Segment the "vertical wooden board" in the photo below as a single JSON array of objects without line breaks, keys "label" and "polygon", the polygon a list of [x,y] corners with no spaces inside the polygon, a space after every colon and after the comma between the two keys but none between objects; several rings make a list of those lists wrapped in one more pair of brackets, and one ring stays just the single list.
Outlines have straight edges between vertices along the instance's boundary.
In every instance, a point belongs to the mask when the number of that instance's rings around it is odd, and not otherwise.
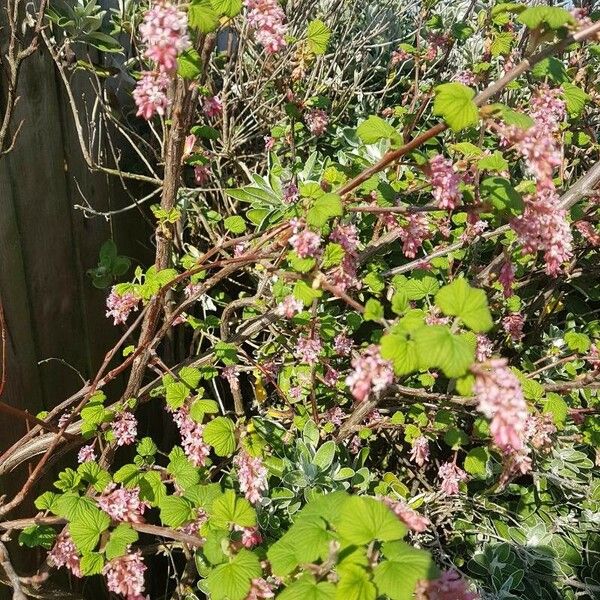
[{"label": "vertical wooden board", "polygon": [[[62,359],[79,368],[85,367],[86,347],[78,285],[77,265],[74,259],[69,201],[64,168],[63,144],[53,67],[50,57],[38,52],[24,63],[19,84],[19,93],[24,101],[18,105],[14,123],[25,121],[14,149],[6,158],[12,187],[31,308],[31,322],[38,360],[54,357]],[[79,384],[78,377],[69,369],[55,361],[39,366],[46,406],[54,406]]]}]

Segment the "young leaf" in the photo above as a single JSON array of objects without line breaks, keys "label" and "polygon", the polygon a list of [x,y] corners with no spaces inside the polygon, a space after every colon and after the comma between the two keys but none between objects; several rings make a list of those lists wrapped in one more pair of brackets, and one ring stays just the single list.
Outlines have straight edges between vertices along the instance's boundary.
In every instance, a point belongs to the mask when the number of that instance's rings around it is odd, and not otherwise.
[{"label": "young leaf", "polygon": [[433,113],[442,117],[453,131],[459,131],[465,128],[476,125],[479,120],[478,109],[473,100],[475,92],[469,87],[457,82],[441,84],[436,89],[436,96],[434,102]]},{"label": "young leaf", "polygon": [[365,303],[364,317],[365,321],[381,321],[384,317],[384,312],[383,305],[376,299],[371,298]]},{"label": "young leaf", "polygon": [[236,16],[241,12],[243,5],[243,0],[211,0],[212,7],[218,14],[222,14],[228,17],[232,18]]},{"label": "young leaf", "polygon": [[229,456],[235,451],[236,445],[235,430],[233,422],[227,417],[216,417],[205,426],[203,434],[203,438],[209,445],[213,446],[215,453],[219,456]]},{"label": "young leaf", "polygon": [[229,562],[219,565],[211,571],[206,580],[207,587],[210,593],[211,600],[244,600],[247,596],[250,590],[252,580],[261,576],[262,572],[258,556],[245,549],[241,549]]},{"label": "young leaf", "polygon": [[378,142],[382,139],[388,139],[402,142],[401,141],[401,137],[394,127],[380,117],[373,115],[371,115],[359,125],[356,131],[357,135],[364,144],[374,144]]},{"label": "young leaf", "polygon": [[39,546],[48,549],[52,548],[57,534],[51,526],[43,525],[31,525],[20,532],[18,539],[19,545],[24,545],[31,548]]},{"label": "young leaf", "polygon": [[192,0],[192,1],[188,9],[188,23],[191,28],[196,29],[205,34],[213,31],[219,26],[219,16],[211,4],[211,0]]},{"label": "young leaf", "polygon": [[128,545],[135,543],[138,539],[138,534],[128,523],[120,523],[111,533],[109,539],[105,547],[105,553],[108,561],[126,554]]},{"label": "young leaf", "polygon": [[486,479],[488,475],[488,462],[490,459],[489,451],[484,447],[477,447],[470,450],[464,460],[464,470],[475,478]]},{"label": "young leaf", "polygon": [[232,216],[228,217],[224,220],[224,225],[227,230],[234,234],[240,234],[246,231],[246,224],[244,220],[241,216],[237,215]]},{"label": "young leaf", "polygon": [[246,499],[237,497],[233,490],[226,490],[221,496],[213,501],[211,512],[211,521],[217,526],[226,526],[233,524],[243,527],[252,527],[256,526],[256,513],[254,509]]},{"label": "young leaf", "polygon": [[327,26],[321,20],[317,19],[310,22],[307,29],[307,37],[308,47],[311,52],[316,55],[321,55],[325,53],[331,36],[331,32]]},{"label": "young leaf", "polygon": [[446,315],[459,317],[467,327],[476,332],[485,332],[492,328],[493,323],[489,309],[486,295],[483,290],[472,288],[464,278],[457,278],[450,284],[445,286],[436,294],[435,299],[436,304]]},{"label": "young leaf", "polygon": [[81,559],[80,564],[81,571],[83,575],[88,576],[96,575],[101,574],[104,566],[104,558],[101,553],[97,552],[89,552],[91,553],[84,554]]},{"label": "young leaf", "polygon": [[309,225],[319,228],[325,225],[331,218],[342,215],[343,211],[341,199],[338,195],[332,193],[328,193],[315,200],[307,215],[307,221]]},{"label": "young leaf", "polygon": [[334,584],[325,581],[317,582],[313,576],[309,574],[305,574],[285,588],[278,596],[278,600],[336,600],[336,588]]},{"label": "young leaf", "polygon": [[336,600],[375,600],[378,594],[375,586],[372,582],[366,570],[361,566],[355,564],[337,570],[342,572],[337,587]]},{"label": "young leaf", "polygon": [[202,61],[198,53],[195,49],[191,48],[182,53],[177,59],[177,74],[185,79],[192,80],[197,78],[202,73]]},{"label": "young leaf", "polygon": [[85,554],[93,551],[98,543],[100,536],[110,526],[110,517],[105,513],[94,506],[88,506],[72,521],[68,525],[69,532],[74,543],[80,553]]},{"label": "young leaf", "polygon": [[181,497],[175,496],[167,496],[162,501],[160,505],[160,518],[162,523],[169,527],[177,528],[192,520],[194,516],[193,506],[189,501]]},{"label": "young leaf", "polygon": [[524,209],[524,204],[521,196],[514,188],[507,179],[500,177],[488,177],[481,182],[480,187],[481,195],[483,199],[489,199],[494,207],[500,212],[509,214],[511,216],[515,216],[522,213]]},{"label": "young leaf", "polygon": [[447,327],[436,325],[423,327],[413,332],[412,336],[416,344],[421,369],[440,368],[447,377],[455,378],[464,375],[475,358],[475,346],[467,335],[453,335]]}]

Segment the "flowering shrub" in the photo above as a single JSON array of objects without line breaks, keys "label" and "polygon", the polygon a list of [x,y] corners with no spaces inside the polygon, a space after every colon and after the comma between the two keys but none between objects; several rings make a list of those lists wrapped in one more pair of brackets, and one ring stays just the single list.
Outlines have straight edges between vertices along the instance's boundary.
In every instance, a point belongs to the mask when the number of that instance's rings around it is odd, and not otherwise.
[{"label": "flowering shrub", "polygon": [[[359,99],[328,98],[327,71],[339,69],[337,49],[345,44],[332,3],[313,3],[300,30],[292,1],[193,0],[183,5],[161,0],[113,14],[112,50],[127,31],[133,46],[124,67],[135,82],[121,125],[136,116],[137,157],[153,174],[118,173],[157,187],[161,201],[150,208],[155,221],[156,263],[113,286],[107,296],[107,319],[125,333],[88,385],[40,420],[25,439],[0,457],[0,473],[26,461],[28,443],[45,452],[19,495],[0,506],[2,519],[23,501],[59,446],[78,447],[72,462],[34,502],[39,513],[31,519],[0,522],[22,545],[49,550],[42,570],[66,568],[75,580],[101,574],[109,591],[128,600],[163,597],[165,585],[173,598],[228,600],[271,598],[434,600],[593,598],[600,592],[600,483],[594,469],[600,440],[598,339],[596,265],[598,163],[595,129],[597,122],[598,15],[551,6],[499,3],[457,11],[446,5],[382,3],[381,11],[408,23],[401,39],[381,42],[388,48],[372,71],[385,90],[385,105],[371,115]],[[48,13],[52,35],[44,38],[62,75],[62,45],[92,43],[56,8]],[[259,91],[232,84],[231,71],[258,59],[270,83]],[[251,102],[266,92],[278,107],[268,125],[256,121]],[[164,548],[174,566],[174,580],[148,581]],[[252,122],[250,139],[228,146],[236,118]],[[252,156],[253,171],[232,149],[243,145]],[[104,388],[120,374],[126,379],[116,393]]]}]

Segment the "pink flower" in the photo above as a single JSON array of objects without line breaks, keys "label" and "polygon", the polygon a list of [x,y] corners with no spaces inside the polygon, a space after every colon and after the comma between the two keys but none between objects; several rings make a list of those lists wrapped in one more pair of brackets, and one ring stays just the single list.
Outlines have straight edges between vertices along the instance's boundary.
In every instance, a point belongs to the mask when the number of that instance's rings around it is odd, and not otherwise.
[{"label": "pink flower", "polygon": [[453,82],[454,81],[461,83],[467,86],[474,86],[477,82],[477,76],[471,71],[467,70],[463,70],[458,72],[453,78]]},{"label": "pink flower", "polygon": [[324,134],[329,123],[329,116],[323,109],[314,109],[305,114],[305,121],[312,135],[318,137]]},{"label": "pink flower", "polygon": [[189,415],[188,407],[184,406],[173,413],[173,419],[179,430],[182,440],[182,446],[186,455],[195,466],[199,467],[204,465],[210,453],[210,448],[205,442],[203,438],[203,426],[192,419]]},{"label": "pink flower", "polygon": [[554,424],[552,415],[549,412],[541,415],[530,415],[526,421],[525,437],[530,445],[537,450],[543,453],[547,453],[551,451],[553,444],[552,436],[556,434],[557,430]]},{"label": "pink flower", "polygon": [[124,324],[132,311],[137,311],[140,302],[140,298],[136,296],[131,292],[127,292],[123,294],[118,294],[113,286],[110,294],[107,299],[106,304],[108,309],[106,313],[106,317],[112,317],[115,325]]},{"label": "pink flower", "polygon": [[411,54],[402,49],[392,52],[391,61],[392,66],[395,66],[402,62],[409,60],[413,57]]},{"label": "pink flower", "polygon": [[212,97],[205,98],[203,104],[203,111],[206,117],[211,118],[215,117],[219,117],[222,113],[223,108],[222,101],[218,96],[210,96]]},{"label": "pink flower", "polygon": [[288,29],[285,23],[285,14],[282,9],[277,0],[243,0],[248,11],[247,16],[248,23],[250,27],[256,30],[256,39],[258,43],[262,45],[268,54],[273,54],[278,52],[287,45],[285,38]]},{"label": "pink flower", "polygon": [[169,73],[174,72],[177,66],[177,56],[192,46],[187,33],[187,15],[167,1],[159,1],[145,13],[143,22],[139,28],[142,41],[147,45],[145,56],[156,63],[159,70]]},{"label": "pink flower", "polygon": [[343,333],[339,333],[334,339],[334,349],[336,353],[342,356],[347,356],[351,353],[353,345],[352,339],[348,337]]},{"label": "pink flower", "polygon": [[316,335],[310,337],[306,336],[302,336],[297,340],[294,355],[304,363],[311,364],[316,364],[318,357],[322,350],[322,346],[320,338]]},{"label": "pink flower", "polygon": [[86,462],[95,461],[97,457],[94,448],[94,443],[81,447],[78,453],[78,463],[82,464]]},{"label": "pink flower", "polygon": [[338,427],[342,424],[345,415],[343,411],[339,406],[336,406],[331,408],[325,413],[324,418],[325,422],[329,422]]},{"label": "pink flower", "polygon": [[308,229],[304,229],[290,237],[290,244],[300,258],[313,258],[318,256],[320,250],[321,240],[320,236]]},{"label": "pink flower", "polygon": [[426,530],[431,523],[428,519],[413,509],[403,501],[395,500],[387,496],[384,496],[380,498],[408,528],[416,532],[422,532]]},{"label": "pink flower", "polygon": [[346,252],[351,253],[355,253],[357,250],[359,242],[358,233],[356,226],[352,224],[342,225],[341,224],[336,226],[329,236],[331,241],[339,243]]},{"label": "pink flower", "polygon": [[149,120],[156,114],[164,116],[169,105],[169,100],[167,95],[167,91],[170,81],[169,77],[165,73],[149,71],[144,71],[141,78],[139,79],[133,92],[133,97],[138,108],[136,115]]},{"label": "pink flower", "polygon": [[299,191],[297,186],[293,183],[288,183],[283,189],[283,197],[282,199],[284,204],[289,205],[294,204],[298,201],[299,197]]},{"label": "pink flower", "polygon": [[249,592],[245,600],[266,600],[274,597],[274,586],[269,583],[269,582],[262,578],[258,578],[251,581],[251,587]]},{"label": "pink flower", "polygon": [[263,539],[258,527],[244,527],[234,526],[234,529],[242,532],[241,544],[246,548],[250,549],[262,543]]},{"label": "pink flower", "polygon": [[62,413],[58,421],[58,427],[59,429],[63,429],[71,419],[72,415],[72,410],[69,410]]},{"label": "pink flower", "polygon": [[186,135],[184,147],[183,160],[189,157],[193,152],[197,139],[196,135],[191,134],[187,136]]},{"label": "pink flower", "polygon": [[450,323],[452,319],[449,317],[441,316],[439,308],[435,306],[430,307],[426,316],[425,321],[427,325],[446,325]]},{"label": "pink flower", "polygon": [[478,362],[482,362],[486,360],[492,356],[493,350],[493,344],[486,335],[482,334],[478,334],[476,340],[476,359]]},{"label": "pink flower", "polygon": [[546,274],[556,276],[560,271],[563,263],[569,260],[572,256],[572,234],[567,219],[567,211],[561,208],[558,195],[553,186],[538,187],[536,194],[525,197],[525,208],[524,213],[510,222],[512,228],[516,232],[524,252],[534,254],[543,249],[546,263]]},{"label": "pink flower", "polygon": [[239,390],[239,371],[238,366],[233,365],[223,367],[221,374],[221,377],[227,380],[232,390]]},{"label": "pink flower", "polygon": [[205,184],[210,180],[212,175],[212,171],[209,165],[205,164],[201,165],[194,165],[194,176],[196,184],[200,186]]},{"label": "pink flower", "polygon": [[467,473],[455,465],[453,462],[446,462],[439,467],[438,476],[441,480],[440,487],[441,491],[448,495],[455,495],[459,493],[459,484],[468,479]]},{"label": "pink flower", "polygon": [[137,419],[130,411],[122,411],[115,419],[112,424],[112,430],[116,438],[116,442],[118,446],[130,445],[135,442],[135,439],[137,435]]},{"label": "pink flower", "polygon": [[264,139],[265,149],[268,151],[272,150],[275,144],[276,139],[271,136],[265,136]]},{"label": "pink flower", "polygon": [[430,453],[429,450],[429,442],[427,438],[423,436],[419,436],[413,440],[411,449],[410,458],[416,464],[420,467],[422,467],[429,462]]},{"label": "pink flower", "polygon": [[472,370],[475,375],[474,390],[478,400],[478,409],[491,420],[490,429],[495,445],[507,454],[518,452],[523,447],[524,443],[525,428],[528,416],[527,407],[519,381],[508,367],[506,359],[494,359],[486,365],[473,365]]},{"label": "pink flower", "polygon": [[581,221],[581,220],[574,223],[575,227],[588,242],[591,246],[596,247],[600,247],[600,235],[589,221]]},{"label": "pink flower", "polygon": [[105,565],[102,571],[106,578],[108,589],[112,592],[123,596],[128,600],[146,600],[143,595],[145,583],[144,582],[144,573],[147,568],[143,561],[141,552],[138,550],[112,560]]},{"label": "pink flower", "polygon": [[421,247],[423,243],[429,236],[429,217],[424,213],[410,213],[406,215],[407,224],[403,226],[400,232],[400,238],[403,242],[403,246],[402,251],[407,258],[415,258],[418,251]]},{"label": "pink flower", "polygon": [[186,534],[198,537],[201,527],[205,524],[208,519],[207,513],[203,509],[199,508],[195,510],[195,519],[180,528],[182,532],[186,533]]},{"label": "pink flower", "polygon": [[149,505],[140,499],[139,494],[140,491],[138,487],[127,489],[123,487],[117,487],[114,483],[109,485],[102,495],[97,498],[97,502],[99,507],[110,516],[113,521],[137,523],[144,522],[143,515],[144,511]]},{"label": "pink flower", "polygon": [[340,377],[340,373],[329,365],[326,365],[325,369],[324,380],[325,385],[331,387],[335,387]]},{"label": "pink flower", "polygon": [[430,182],[433,189],[432,194],[438,206],[443,209],[453,210],[458,205],[461,199],[461,194],[458,187],[461,180],[459,174],[454,170],[452,162],[441,155],[437,155],[429,161],[430,178]]},{"label": "pink flower", "polygon": [[468,591],[468,582],[463,579],[460,574],[453,570],[448,570],[443,572],[439,578],[432,581],[423,581],[418,584],[415,590],[415,600],[477,600],[480,598],[476,593]]},{"label": "pink flower", "polygon": [[263,497],[263,493],[267,491],[268,487],[268,473],[259,457],[253,457],[242,450],[234,459],[234,464],[237,469],[238,479],[240,483],[240,488],[247,500],[253,504],[259,503]]},{"label": "pink flower", "polygon": [[359,289],[361,287],[361,283],[357,276],[357,259],[356,255],[347,252],[339,265],[327,271],[326,274],[331,285],[343,292],[353,288]]},{"label": "pink flower", "polygon": [[77,577],[83,577],[80,566],[80,558],[68,531],[64,530],[59,533],[51,550],[48,555],[50,564],[58,568],[65,566]]},{"label": "pink flower", "polygon": [[362,447],[363,440],[357,435],[354,435],[350,441],[348,445],[348,449],[351,454],[355,455],[359,453]]},{"label": "pink flower", "polygon": [[378,394],[390,385],[394,379],[394,374],[392,364],[388,361],[383,359],[377,346],[372,345],[366,349],[362,355],[352,360],[352,364],[353,370],[346,379],[346,383],[350,388],[353,396],[357,402],[361,402],[367,399],[371,393]]},{"label": "pink flower", "polygon": [[505,261],[502,266],[499,272],[498,279],[503,288],[503,293],[506,298],[513,296],[512,286],[514,279],[514,270],[511,261]]},{"label": "pink flower", "polygon": [[190,282],[184,289],[185,296],[189,299],[196,296],[203,288],[203,284],[200,282],[195,283]]},{"label": "pink flower", "polygon": [[519,313],[513,313],[503,318],[502,325],[506,333],[510,336],[512,340],[516,342],[520,341],[523,337],[523,329],[525,318]]},{"label": "pink flower", "polygon": [[564,92],[560,89],[552,89],[546,85],[542,85],[531,98],[531,107],[532,109],[530,114],[536,123],[548,131],[556,132],[566,115],[566,104],[559,96]]},{"label": "pink flower", "polygon": [[289,319],[293,318],[295,314],[301,312],[304,308],[303,302],[297,299],[292,295],[290,295],[285,297],[281,303],[276,307],[275,312],[277,315]]}]

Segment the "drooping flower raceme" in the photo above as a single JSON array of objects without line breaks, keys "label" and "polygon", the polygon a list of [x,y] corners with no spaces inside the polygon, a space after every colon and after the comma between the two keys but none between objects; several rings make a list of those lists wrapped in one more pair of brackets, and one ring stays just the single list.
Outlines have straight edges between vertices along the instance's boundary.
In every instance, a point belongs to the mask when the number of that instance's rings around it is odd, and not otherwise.
[{"label": "drooping flower raceme", "polygon": [[68,569],[77,577],[82,577],[82,573],[80,565],[80,559],[76,548],[68,532],[65,530],[58,534],[54,544],[48,555],[50,564],[58,568],[65,566]]},{"label": "drooping flower raceme", "polygon": [[290,295],[285,297],[281,303],[277,305],[275,311],[277,315],[285,318],[290,319],[296,314],[300,312],[305,308],[303,302],[295,298],[293,295]]},{"label": "drooping flower raceme", "polygon": [[417,532],[422,532],[426,530],[431,523],[427,518],[416,511],[403,501],[395,500],[387,496],[383,496],[381,499],[410,530]]},{"label": "drooping flower raceme", "polygon": [[490,428],[493,440],[497,447],[507,454],[518,452],[523,448],[525,431],[528,415],[527,407],[519,381],[508,367],[506,359],[494,359],[483,365],[475,365],[471,368],[475,376],[474,390],[478,400],[478,409],[491,420]]},{"label": "drooping flower raceme", "polygon": [[268,489],[267,470],[264,466],[260,458],[251,456],[247,453],[242,451],[234,459],[234,464],[236,467],[241,490],[244,494],[247,500],[253,504],[257,504],[261,501],[263,494]]},{"label": "drooping flower raceme", "polygon": [[287,45],[285,38],[288,28],[285,22],[286,19],[284,11],[277,0],[243,0],[247,10],[247,19],[249,26],[256,31],[256,41],[264,47],[265,51],[269,54],[277,53]]},{"label": "drooping flower raceme", "polygon": [[318,137],[324,134],[329,123],[329,116],[323,109],[314,109],[305,114],[305,121],[312,135]]},{"label": "drooping flower raceme", "polygon": [[438,474],[440,481],[440,487],[441,491],[448,495],[456,495],[459,491],[459,484],[468,479],[467,473],[461,469],[453,462],[446,462],[439,467]]},{"label": "drooping flower raceme", "polygon": [[148,504],[140,499],[138,487],[127,489],[121,486],[117,487],[116,484],[110,484],[103,494],[97,498],[98,506],[105,512],[115,521],[123,522],[140,523],[144,522],[143,514]]},{"label": "drooping flower raceme", "polygon": [[353,342],[351,338],[347,336],[343,333],[339,333],[334,339],[334,348],[335,352],[342,356],[346,356],[350,355],[353,346]]},{"label": "drooping flower raceme", "polygon": [[420,467],[422,467],[429,462],[429,442],[427,438],[423,436],[419,436],[413,440],[412,445],[410,456],[411,460]]},{"label": "drooping flower raceme", "polygon": [[512,286],[515,279],[514,275],[515,275],[513,266],[510,261],[505,261],[500,269],[498,276],[498,281],[502,286],[503,290],[503,294],[505,298],[509,298],[513,295]]},{"label": "drooping flower raceme", "polygon": [[371,393],[377,394],[389,386],[394,381],[394,374],[392,364],[381,357],[379,348],[373,345],[365,350],[363,354],[352,360],[352,371],[346,379],[346,383],[349,387],[354,398],[358,403],[366,400]]},{"label": "drooping flower raceme", "polygon": [[429,161],[430,183],[433,189],[432,194],[439,208],[451,210],[455,208],[459,203],[461,199],[461,194],[458,187],[461,180],[460,175],[455,171],[451,160],[447,159],[441,155],[437,155]]},{"label": "drooping flower raceme", "polygon": [[132,311],[138,310],[140,298],[131,292],[127,292],[123,294],[118,294],[115,289],[115,287],[113,287],[106,301],[107,309],[106,316],[113,319],[114,325],[124,324]]},{"label": "drooping flower raceme", "polygon": [[182,446],[186,455],[195,466],[199,467],[204,465],[210,453],[210,448],[203,438],[203,428],[202,424],[196,422],[190,417],[188,408],[184,406],[173,413],[173,419],[179,429],[182,440]]},{"label": "drooping flower raceme", "polygon": [[126,411],[122,411],[115,419],[112,424],[112,429],[115,436],[117,445],[120,446],[129,445],[135,442],[135,439],[137,435],[137,420],[133,413]]},{"label": "drooping flower raceme", "polygon": [[406,216],[407,224],[403,226],[399,234],[400,238],[403,242],[403,253],[408,258],[415,258],[418,251],[421,247],[423,243],[429,236],[429,219],[426,213],[411,213]]},{"label": "drooping flower raceme", "polygon": [[274,587],[269,582],[262,578],[256,578],[251,581],[251,587],[249,592],[245,600],[266,600],[274,597]]},{"label": "drooping flower raceme", "polygon": [[321,240],[320,236],[314,232],[306,228],[294,233],[294,235],[290,237],[290,244],[300,258],[313,258],[318,256],[320,250]]},{"label": "drooping flower raceme", "polygon": [[297,341],[294,353],[303,363],[314,364],[318,361],[318,357],[322,350],[322,344],[320,339],[316,334],[311,336],[301,336]]},{"label": "drooping flower raceme", "polygon": [[78,453],[78,463],[83,464],[83,463],[96,460],[96,454],[94,450],[94,443],[81,447]]},{"label": "drooping flower raceme", "polygon": [[133,97],[138,109],[136,116],[149,120],[156,114],[164,116],[169,105],[167,90],[170,80],[169,76],[165,72],[148,71],[144,71],[133,92]]},{"label": "drooping flower raceme", "polygon": [[476,359],[478,362],[482,362],[486,360],[492,356],[493,350],[493,345],[490,339],[486,335],[482,334],[478,334],[476,340]]},{"label": "drooping flower raceme", "polygon": [[126,600],[147,600],[143,594],[145,585],[144,580],[144,574],[147,568],[143,561],[141,552],[139,550],[134,552],[130,552],[120,557],[113,559],[104,566],[103,571],[107,581],[107,586],[110,591],[125,597]]},{"label": "drooping flower raceme", "polygon": [[204,99],[202,107],[205,115],[209,118],[213,118],[217,117],[221,115],[223,110],[223,105],[221,100],[219,96],[212,96]]},{"label": "drooping flower raceme", "polygon": [[510,336],[512,340],[516,342],[520,341],[523,337],[524,317],[519,313],[513,313],[508,315],[502,319],[502,326],[506,333]]},{"label": "drooping flower raceme", "polygon": [[415,600],[479,600],[479,595],[468,590],[468,582],[463,579],[459,573],[453,570],[448,570],[443,572],[439,578],[431,581],[423,581],[418,584],[415,590]]}]

